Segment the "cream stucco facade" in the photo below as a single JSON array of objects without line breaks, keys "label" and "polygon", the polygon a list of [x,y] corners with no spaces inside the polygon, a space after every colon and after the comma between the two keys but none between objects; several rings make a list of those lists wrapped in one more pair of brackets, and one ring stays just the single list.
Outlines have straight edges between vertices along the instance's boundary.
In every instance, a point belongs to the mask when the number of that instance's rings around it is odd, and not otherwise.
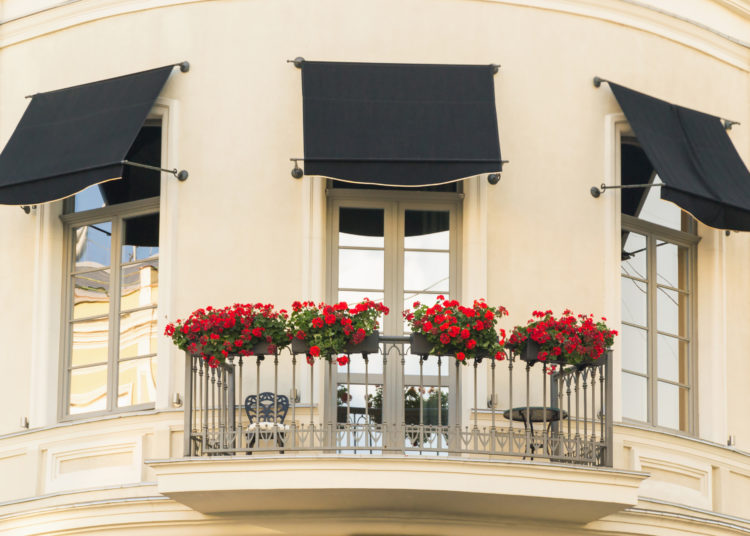
[{"label": "cream stucco facade", "polygon": [[[150,115],[162,122],[162,166],[190,170],[187,182],[161,174],[157,329],[201,306],[260,301],[286,306],[296,299],[324,299],[330,294],[328,197],[324,178],[292,179],[290,158],[303,155],[301,73],[286,61],[301,56],[311,60],[371,62],[502,65],[494,80],[502,154],[509,161],[497,186],[478,176],[462,182],[457,287],[461,301],[481,297],[510,309],[504,327],[523,322],[534,308],[571,309],[607,316],[613,326],[620,324],[620,193],[613,189],[595,200],[589,187],[620,182],[620,141],[630,128],[609,87],[591,84],[596,75],[674,103],[739,122],[728,134],[745,163],[750,163],[750,2],[743,0],[202,0],[0,0],[0,146],[5,146],[27,106],[25,96],[189,60],[189,73],[173,72]],[[330,454],[183,458],[183,410],[174,402],[176,393],[184,399],[184,357],[165,336],[157,338],[154,409],[72,417],[63,412],[64,232],[62,201],[37,206],[27,214],[13,206],[0,206],[0,290],[3,376],[0,406],[0,534],[750,534],[750,431],[746,341],[750,323],[750,234],[697,226],[692,432],[678,432],[624,419],[620,343],[614,347],[614,468],[597,468],[539,461]],[[463,400],[464,417],[474,415],[471,400]],[[478,388],[486,399],[486,380]]]}]

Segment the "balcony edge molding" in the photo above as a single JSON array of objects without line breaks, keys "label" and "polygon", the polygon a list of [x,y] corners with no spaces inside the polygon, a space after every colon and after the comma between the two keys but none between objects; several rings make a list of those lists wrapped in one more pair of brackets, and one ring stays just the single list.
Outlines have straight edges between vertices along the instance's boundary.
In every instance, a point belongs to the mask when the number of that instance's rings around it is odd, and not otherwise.
[{"label": "balcony edge molding", "polygon": [[280,511],[356,511],[365,508],[371,511],[441,512],[466,516],[498,516],[556,520],[574,523],[588,523],[637,504],[639,485],[649,474],[640,472],[533,462],[500,460],[494,461],[458,458],[418,458],[406,456],[287,456],[265,457],[190,458],[145,461],[155,471],[158,492],[203,514]]}]

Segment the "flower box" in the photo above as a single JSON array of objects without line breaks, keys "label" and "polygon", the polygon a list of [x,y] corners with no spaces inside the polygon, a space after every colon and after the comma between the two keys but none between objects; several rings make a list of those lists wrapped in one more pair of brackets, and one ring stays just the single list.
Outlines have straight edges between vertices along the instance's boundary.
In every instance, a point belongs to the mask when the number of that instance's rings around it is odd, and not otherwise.
[{"label": "flower box", "polygon": [[426,336],[420,333],[410,333],[410,350],[412,354],[417,355],[427,355],[431,354],[433,346],[427,339]]},{"label": "flower box", "polygon": [[357,344],[348,343],[345,348],[345,353],[350,354],[376,354],[380,351],[379,342],[379,331],[375,330],[374,332],[364,338],[364,340]]}]

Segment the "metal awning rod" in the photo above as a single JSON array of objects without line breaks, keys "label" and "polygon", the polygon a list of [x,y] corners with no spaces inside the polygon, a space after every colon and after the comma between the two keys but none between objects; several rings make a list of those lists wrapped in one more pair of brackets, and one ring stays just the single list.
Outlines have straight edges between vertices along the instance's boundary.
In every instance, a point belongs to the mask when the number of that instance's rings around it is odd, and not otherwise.
[{"label": "metal awning rod", "polygon": [[[296,68],[301,69],[302,65],[306,60],[300,56],[290,60],[286,60],[287,63],[293,63]],[[497,74],[501,66],[500,64],[496,64],[492,63],[493,64],[489,64],[493,71],[493,74]]]},{"label": "metal awning rod", "polygon": [[598,188],[595,186],[591,187],[590,192],[593,197],[597,198],[605,191],[609,189],[616,189],[639,188],[646,188],[666,186],[666,183],[659,183],[637,184],[632,185],[628,184],[622,185],[607,185],[603,183]]},{"label": "metal awning rod", "polygon": [[132,162],[127,160],[122,160],[120,163],[124,165],[127,165],[140,168],[169,173],[175,176],[178,180],[183,181],[187,179],[189,175],[186,170],[168,169],[158,167],[139,163]]},{"label": "metal awning rod", "polygon": [[[737,125],[741,125],[740,122],[715,116],[719,118],[722,122],[725,130],[731,130],[732,126]],[[593,79],[593,84],[596,88],[600,87],[602,83],[610,84],[610,81],[602,78],[596,75]]]}]

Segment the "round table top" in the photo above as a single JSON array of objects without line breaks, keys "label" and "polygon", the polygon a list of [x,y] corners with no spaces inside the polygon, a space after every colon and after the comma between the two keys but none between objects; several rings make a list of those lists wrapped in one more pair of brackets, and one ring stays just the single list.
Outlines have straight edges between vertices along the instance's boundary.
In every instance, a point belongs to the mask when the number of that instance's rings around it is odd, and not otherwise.
[{"label": "round table top", "polygon": [[[528,409],[528,422],[549,422],[561,420],[567,418],[567,412],[558,408],[537,406],[530,406]],[[527,422],[527,406],[512,408],[512,420],[516,421]],[[504,418],[511,420],[511,410],[505,410],[502,414]]]}]

